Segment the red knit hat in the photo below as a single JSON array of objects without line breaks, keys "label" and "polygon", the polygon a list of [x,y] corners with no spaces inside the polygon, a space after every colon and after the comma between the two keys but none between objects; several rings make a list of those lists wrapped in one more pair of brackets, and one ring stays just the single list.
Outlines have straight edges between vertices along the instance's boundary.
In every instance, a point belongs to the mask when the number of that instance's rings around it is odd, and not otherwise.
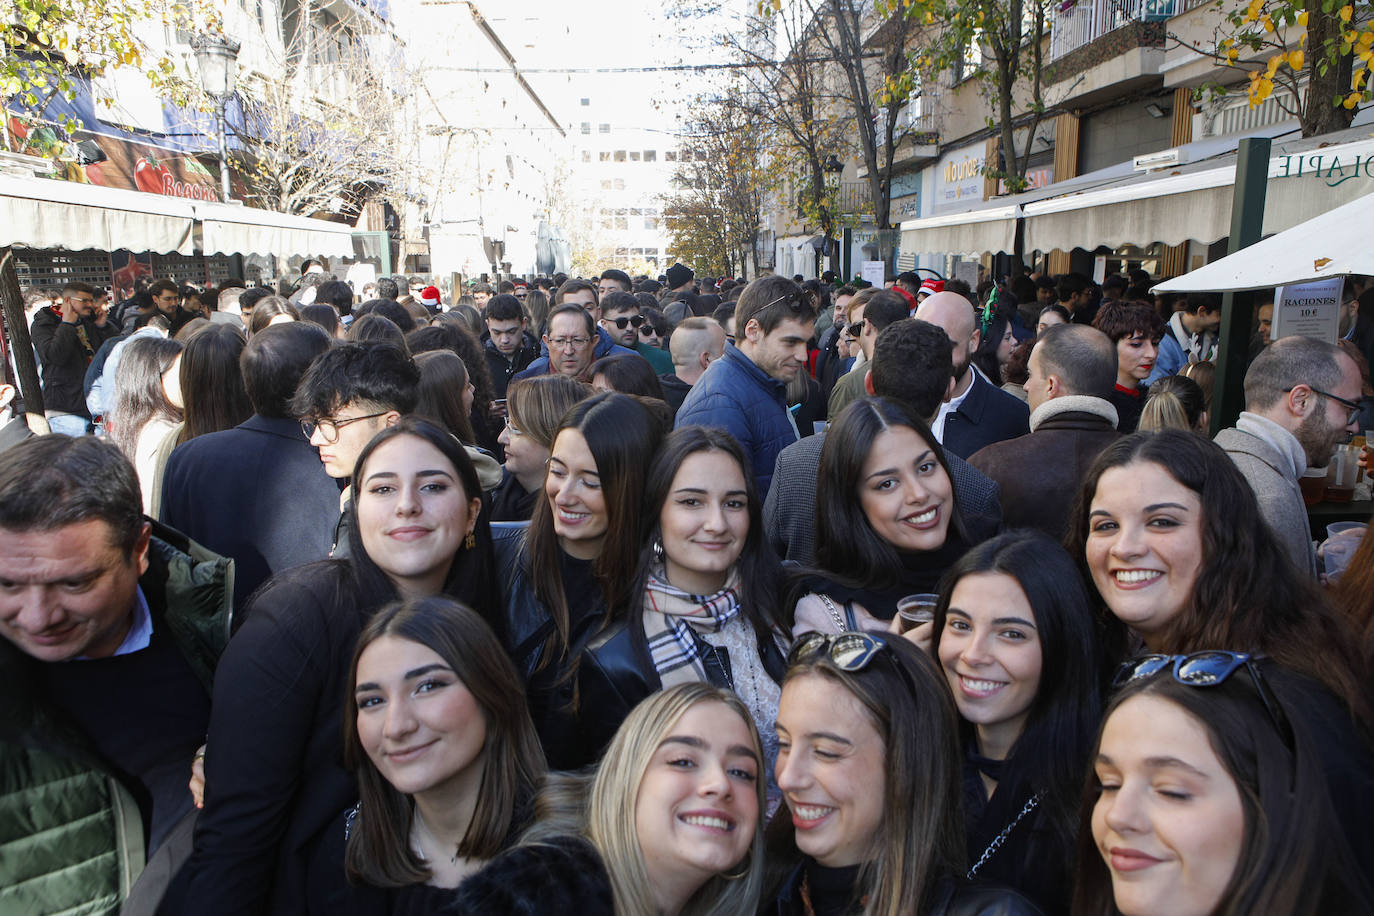
[{"label": "red knit hat", "polygon": [[918,291],[917,295],[931,295],[935,293],[944,291],[945,281],[931,279],[927,279],[921,285]]},{"label": "red knit hat", "polygon": [[437,287],[431,285],[424,288],[421,292],[419,301],[423,305],[429,308],[438,308],[440,304],[440,293]]}]

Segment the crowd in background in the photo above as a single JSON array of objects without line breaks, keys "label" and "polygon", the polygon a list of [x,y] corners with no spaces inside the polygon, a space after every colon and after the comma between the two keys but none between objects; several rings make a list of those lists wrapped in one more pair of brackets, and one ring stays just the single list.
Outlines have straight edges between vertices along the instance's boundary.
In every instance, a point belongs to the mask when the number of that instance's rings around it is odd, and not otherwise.
[{"label": "crowd in background", "polygon": [[1254,332],[1240,420],[1209,437],[1220,298],[1151,296],[1149,276],[1022,276],[970,286],[902,274],[884,288],[770,277],[716,281],[676,263],[658,280],[623,273],[472,284],[453,302],[420,277],[384,277],[358,293],[310,261],[284,295],[232,282],[204,291],[159,279],[120,304],[81,282],[29,295],[50,435],[34,435],[21,416],[0,430],[0,674],[8,689],[0,735],[0,913],[595,914],[1310,914],[1374,912],[1370,664],[1374,659],[1374,539],[1362,540],[1338,581],[1316,550],[1299,482],[1365,426],[1374,290],[1350,281],[1339,345],[1299,336],[1270,340],[1271,303]]}]

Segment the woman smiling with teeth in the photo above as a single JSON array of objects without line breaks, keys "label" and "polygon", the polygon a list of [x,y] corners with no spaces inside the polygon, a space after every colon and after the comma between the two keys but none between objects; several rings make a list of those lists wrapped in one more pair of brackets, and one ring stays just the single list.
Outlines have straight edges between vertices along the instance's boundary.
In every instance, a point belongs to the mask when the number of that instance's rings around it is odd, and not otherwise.
[{"label": "woman smiling with teeth", "polygon": [[506,597],[506,645],[526,683],[532,717],[552,768],[582,766],[576,720],[576,669],[583,648],[610,622],[612,611],[628,601],[640,545],[639,524],[646,470],[663,434],[664,419],[636,399],[623,394],[607,393],[592,396],[570,408],[555,432],[544,483],[527,530],[502,530],[496,540],[497,572]]},{"label": "woman smiling with teeth", "polygon": [[932,652],[943,669],[962,718],[964,811],[968,834],[968,860],[973,876],[1016,888],[1051,913],[1068,912],[1072,892],[1078,805],[1101,706],[1099,688],[1105,668],[1088,595],[1067,552],[1044,534],[1027,530],[1002,535],[973,548],[949,573],[936,608]]},{"label": "woman smiling with teeth", "polygon": [[1125,437],[1104,450],[1086,476],[1073,515],[1066,545],[1100,595],[1108,614],[1102,615],[1104,642],[1113,661],[1122,661],[1142,643],[1151,653],[1182,654],[1221,649],[1265,657],[1276,681],[1291,684],[1301,703],[1301,714],[1292,717],[1300,739],[1318,744],[1333,804],[1359,861],[1374,861],[1374,791],[1348,788],[1368,785],[1374,761],[1368,742],[1374,723],[1356,637],[1345,619],[1336,614],[1311,579],[1297,569],[1262,516],[1250,485],[1219,445],[1190,432],[1167,430]]},{"label": "woman smiling with teeth", "polygon": [[1027,916],[1041,911],[1014,891],[964,883],[964,829],[960,815],[957,711],[940,671],[925,653],[897,635],[850,632],[828,637],[814,632],[803,635],[790,651],[776,727],[780,750],[774,774],[786,801],[768,828],[769,869],[777,879],[761,912],[787,916],[965,916],[970,913]]},{"label": "woman smiling with teeth", "polygon": [[793,591],[801,597],[796,603],[794,634],[812,630],[830,632],[852,629],[883,630],[896,614],[898,601],[909,595],[936,592],[941,575],[970,547],[942,450],[923,421],[906,406],[886,398],[864,398],[847,407],[826,435],[817,477],[816,569],[801,575]]}]

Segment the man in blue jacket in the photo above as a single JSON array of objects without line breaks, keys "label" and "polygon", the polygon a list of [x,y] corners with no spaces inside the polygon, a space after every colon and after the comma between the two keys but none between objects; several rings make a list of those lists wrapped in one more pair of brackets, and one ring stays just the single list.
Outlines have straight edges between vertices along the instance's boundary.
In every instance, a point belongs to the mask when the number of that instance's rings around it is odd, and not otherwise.
[{"label": "man in blue jacket", "polygon": [[727,343],[723,357],[711,363],[684,400],[674,426],[703,425],[727,430],[738,440],[750,458],[760,498],[766,498],[771,483],[777,454],[800,437],[787,405],[787,384],[805,369],[816,316],[815,305],[808,293],[786,277],[769,276],[753,280],[740,296],[736,308],[736,344]]}]

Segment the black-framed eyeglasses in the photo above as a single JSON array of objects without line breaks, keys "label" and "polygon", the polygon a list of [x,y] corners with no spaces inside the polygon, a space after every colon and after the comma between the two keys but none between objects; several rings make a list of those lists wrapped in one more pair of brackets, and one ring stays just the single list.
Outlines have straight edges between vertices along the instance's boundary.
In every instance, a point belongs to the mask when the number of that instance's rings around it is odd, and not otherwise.
[{"label": "black-framed eyeglasses", "polygon": [[1210,650],[1184,655],[1150,654],[1127,661],[1118,671],[1112,685],[1118,687],[1133,681],[1154,676],[1167,670],[1178,683],[1201,688],[1220,686],[1238,670],[1246,669],[1261,701],[1281,738],[1290,749],[1295,747],[1294,734],[1290,723],[1255,662],[1257,657],[1249,654],[1220,650]]},{"label": "black-framed eyeglasses", "polygon": [[313,438],[314,433],[318,430],[326,444],[336,444],[339,439],[339,430],[346,426],[360,421],[384,416],[389,410],[373,414],[343,419],[326,417],[315,420],[302,420],[300,426],[307,439]]},{"label": "black-framed eyeglasses", "polygon": [[[1346,422],[1346,426],[1355,423],[1362,409],[1361,405],[1357,403],[1311,386],[1306,386],[1314,393],[1321,397],[1334,401],[1347,408],[1348,412]],[[1282,390],[1285,394],[1293,391],[1296,385]]]},{"label": "black-framed eyeglasses", "polygon": [[643,325],[645,320],[642,315],[636,315],[632,316],[623,316],[612,319],[610,318],[603,319],[615,324],[618,329],[623,330],[628,326],[632,326],[638,329]]}]

